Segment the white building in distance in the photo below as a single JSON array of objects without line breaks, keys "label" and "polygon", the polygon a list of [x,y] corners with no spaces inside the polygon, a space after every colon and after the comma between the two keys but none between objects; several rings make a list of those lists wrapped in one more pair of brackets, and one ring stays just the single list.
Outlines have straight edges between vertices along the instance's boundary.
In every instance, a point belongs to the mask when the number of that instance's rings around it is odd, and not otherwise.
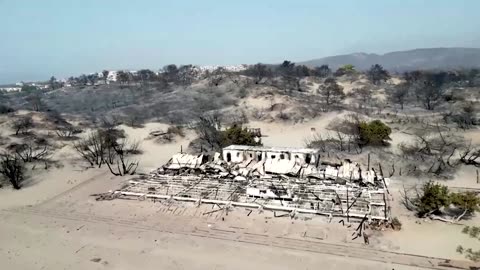
[{"label": "white building in distance", "polygon": [[229,65],[225,66],[217,65],[208,65],[206,66],[196,66],[197,69],[201,72],[212,72],[218,69],[218,68],[222,68],[227,71],[234,72],[239,72],[247,69],[248,67],[248,65]]},{"label": "white building in distance", "polygon": [[0,91],[12,92],[16,92],[21,91],[21,87],[15,86],[17,87],[0,87]]},{"label": "white building in distance", "polygon": [[118,73],[117,71],[109,71],[107,78],[107,82],[115,82],[117,81],[117,77]]}]

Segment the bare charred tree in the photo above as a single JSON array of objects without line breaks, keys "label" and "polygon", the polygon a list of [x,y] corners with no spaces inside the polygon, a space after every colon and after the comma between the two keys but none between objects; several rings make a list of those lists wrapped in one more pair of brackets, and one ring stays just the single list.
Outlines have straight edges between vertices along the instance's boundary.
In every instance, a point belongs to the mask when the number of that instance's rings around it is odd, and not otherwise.
[{"label": "bare charred tree", "polygon": [[62,125],[58,125],[56,128],[55,132],[59,138],[63,139],[64,140],[70,140],[78,138],[75,136],[83,131],[82,130],[75,128],[73,125],[69,124],[64,124]]},{"label": "bare charred tree", "polygon": [[24,163],[16,155],[5,153],[0,154],[0,174],[5,178],[12,184],[13,188],[19,190],[22,186],[22,182],[26,179],[24,174],[25,170]]},{"label": "bare charred tree", "polygon": [[87,75],[87,80],[89,85],[95,85],[97,82],[99,78],[97,73],[93,73],[95,74],[91,74]]},{"label": "bare charred tree", "polygon": [[463,139],[453,134],[442,131],[440,126],[437,125],[434,129],[426,127],[426,128],[416,133],[416,141],[412,144],[401,144],[399,147],[403,154],[404,158],[415,161],[418,168],[423,167],[423,172],[430,174],[440,175],[445,172],[450,171],[458,165],[458,160],[454,159],[454,155],[461,149],[465,149],[465,143]]},{"label": "bare charred tree", "polygon": [[40,146],[32,142],[27,142],[29,143],[13,144],[8,147],[10,151],[14,152],[16,156],[26,163],[30,162],[39,161],[45,161],[49,158],[50,152],[47,145]]},{"label": "bare charred tree", "polygon": [[33,111],[38,111],[36,112],[43,110],[43,109],[45,106],[45,105],[42,100],[41,93],[40,93],[37,91],[35,91],[35,92],[26,97],[26,100],[31,107]]},{"label": "bare charred tree", "polygon": [[218,86],[225,80],[226,76],[226,71],[223,67],[219,67],[216,69],[208,75],[208,85],[211,86]]},{"label": "bare charred tree", "polygon": [[96,166],[101,167],[104,161],[104,157],[106,153],[106,146],[104,140],[101,135],[99,131],[91,133],[88,137],[77,142],[73,144],[74,148],[79,155],[92,166]]},{"label": "bare charred tree", "polygon": [[140,128],[144,126],[145,120],[148,116],[145,112],[145,108],[132,107],[128,107],[123,110],[124,116],[121,117],[122,121],[122,123],[126,124],[128,126],[136,128]]},{"label": "bare charred tree", "polygon": [[61,87],[59,81],[53,76],[52,76],[49,81],[49,85],[50,89],[54,90],[59,88]]},{"label": "bare charred tree", "polygon": [[401,109],[403,110],[408,97],[409,91],[409,85],[406,83],[401,83],[403,84],[396,85],[389,93],[388,97],[389,99],[392,103],[400,105]]},{"label": "bare charred tree", "polygon": [[118,71],[117,74],[117,80],[122,84],[128,84],[131,80],[131,74],[129,72],[125,71]]},{"label": "bare charred tree", "polygon": [[358,143],[360,136],[358,125],[362,122],[357,114],[350,114],[340,121],[333,121],[329,124],[328,129],[333,132],[324,135],[320,134],[315,134],[312,139],[306,141],[306,146],[319,149],[323,152],[346,152],[360,154],[363,150],[361,145]]},{"label": "bare charred tree", "polygon": [[325,80],[324,84],[319,86],[317,90],[318,94],[324,99],[327,106],[340,103],[345,97],[345,95],[343,91],[343,87],[339,85],[335,79],[336,78],[330,77]]},{"label": "bare charred tree", "polygon": [[302,83],[301,85],[301,80],[306,77],[310,76],[310,70],[307,66],[303,65],[297,65],[295,68],[294,73],[295,71],[294,75],[295,81],[294,79],[295,89],[298,91],[304,91]]},{"label": "bare charred tree", "polygon": [[65,140],[68,140],[76,138],[75,135],[76,135],[82,132],[83,131],[70,124],[58,111],[54,110],[51,110],[46,114],[47,118],[47,120],[51,122],[55,125],[55,129],[54,130],[58,137]]},{"label": "bare charred tree", "polygon": [[321,134],[317,133],[318,134],[314,134],[312,138],[309,138],[305,139],[305,143],[306,147],[310,148],[314,148],[318,149],[322,152],[327,152],[328,150],[328,138],[323,138],[325,137]]},{"label": "bare charred tree", "polygon": [[413,71],[405,72],[403,75],[403,77],[407,83],[411,85],[412,84],[418,81],[422,78],[423,74],[421,71],[415,70],[417,71]]},{"label": "bare charred tree", "polygon": [[245,84],[243,84],[241,83],[245,81],[243,81],[239,75],[241,74],[238,72],[231,71],[227,71],[225,74],[225,77],[230,81],[235,84],[235,87],[239,87],[240,88],[244,86],[244,85],[248,85],[248,82],[245,82]]},{"label": "bare charred tree", "polygon": [[445,93],[446,89],[444,85],[446,78],[446,73],[427,73],[422,76],[420,80],[416,82],[415,87],[415,92],[418,98],[423,105],[425,109],[429,110],[433,110],[440,104]]},{"label": "bare charred tree", "polygon": [[173,64],[172,64],[165,66],[163,69],[164,75],[167,81],[173,83],[177,83],[178,81],[179,70],[177,66]]},{"label": "bare charred tree", "polygon": [[313,73],[315,76],[322,78],[326,78],[332,75],[332,71],[329,67],[328,65],[321,65],[323,66],[316,67],[314,68]]},{"label": "bare charred tree", "polygon": [[126,145],[124,147],[126,154],[130,154],[134,155],[136,154],[140,154],[143,152],[141,148],[141,144],[139,140],[135,140],[125,141],[127,139],[125,138],[121,140],[123,141],[122,142],[126,143]]},{"label": "bare charred tree", "polygon": [[142,82],[140,83],[144,85],[147,83],[155,80],[156,76],[156,74],[152,71],[148,69],[141,69],[143,70],[139,70],[137,74],[138,74],[139,80]]},{"label": "bare charred tree", "polygon": [[256,65],[251,66],[245,71],[245,75],[246,75],[255,79],[254,80],[255,84],[260,84],[264,82],[264,79],[268,79],[272,76],[272,72],[271,71],[266,65],[260,63],[254,64]]},{"label": "bare charred tree", "polygon": [[105,117],[100,117],[100,123],[101,129],[106,130],[114,130],[118,132],[122,132],[119,130],[115,128],[122,123],[119,117],[117,116],[106,117],[104,116]]},{"label": "bare charred tree", "polygon": [[60,125],[68,123],[64,117],[58,111],[54,110],[49,110],[46,114],[46,120],[54,124],[55,125]]},{"label": "bare charred tree", "polygon": [[178,84],[184,87],[184,88],[188,88],[194,81],[199,75],[198,71],[194,66],[190,65],[182,65],[178,70]]},{"label": "bare charred tree", "polygon": [[24,134],[28,134],[31,128],[33,128],[34,125],[33,120],[31,116],[23,116],[13,121],[12,126],[12,127],[15,131],[15,135]]},{"label": "bare charred tree", "polygon": [[480,69],[474,68],[469,70],[467,76],[466,75],[468,82],[468,86],[470,87],[474,87],[480,85]]},{"label": "bare charred tree", "polygon": [[103,70],[102,72],[104,83],[107,84],[108,78],[108,76],[110,72],[107,70]]},{"label": "bare charred tree", "polygon": [[480,147],[473,147],[471,143],[469,145],[460,151],[460,158],[461,162],[467,165],[472,165],[478,167],[480,167]]},{"label": "bare charred tree", "polygon": [[[127,139],[123,139],[112,147],[115,153],[115,161],[111,162],[105,161],[111,173],[116,176],[131,175],[135,174],[138,167],[139,163],[138,161],[131,161],[127,159],[127,155],[132,151],[132,148],[138,149],[138,143],[134,142],[135,143],[130,143]],[[116,164],[116,168],[112,165]]]},{"label": "bare charred tree", "polygon": [[100,129],[93,132],[86,138],[85,138],[73,144],[74,148],[80,156],[92,166],[96,166],[101,167],[105,161],[108,162],[113,162],[114,154],[113,146],[116,144],[117,138],[112,130],[102,130]]},{"label": "bare charred tree", "polygon": [[277,73],[281,78],[283,84],[282,88],[286,90],[298,89],[300,85],[300,81],[297,75],[297,71],[296,68],[295,63],[291,62],[292,61],[285,60],[282,64],[277,67],[276,71]]},{"label": "bare charred tree", "polygon": [[89,134],[89,136],[74,143],[73,146],[76,151],[80,157],[86,161],[92,166],[98,166],[99,169],[103,164],[108,163],[113,164],[115,160],[116,154],[115,148],[118,147],[119,141],[121,139],[125,139],[125,136],[122,130],[117,129],[113,127],[109,127],[96,130]]},{"label": "bare charred tree", "polygon": [[433,86],[433,85],[428,84],[424,84],[424,87],[418,87],[416,93],[426,110],[434,110],[436,106],[440,103],[441,99],[441,95],[442,96],[444,92],[443,88]]},{"label": "bare charred tree", "polygon": [[477,124],[476,114],[474,104],[470,102],[464,105],[459,112],[449,112],[445,114],[444,115],[444,120],[448,121],[449,120],[457,124],[458,128],[465,129],[463,130],[468,129]]},{"label": "bare charred tree", "polygon": [[221,119],[219,114],[215,113],[210,115],[201,116],[195,125],[194,128],[199,137],[199,139],[206,143],[209,148],[214,149],[219,149],[221,146],[221,131],[220,133],[221,125]]},{"label": "bare charred tree", "polygon": [[303,65],[296,66],[295,63],[289,61],[285,61],[276,68],[276,73],[280,76],[282,84],[280,87],[288,91],[296,90],[297,91],[303,91],[302,86],[301,80],[306,77],[310,75],[310,69]]},{"label": "bare charred tree", "polygon": [[384,69],[381,65],[377,64],[373,65],[372,65],[370,69],[367,72],[367,76],[370,81],[375,85],[377,85],[388,80],[390,77],[390,76],[387,70]]},{"label": "bare charred tree", "polygon": [[369,104],[372,99],[373,93],[371,89],[367,87],[360,87],[362,88],[355,89],[354,92],[355,96],[357,96],[360,100],[361,107],[363,107],[365,105]]},{"label": "bare charred tree", "polygon": [[161,73],[159,73],[156,77],[155,85],[158,90],[165,91],[169,89],[169,83],[167,79],[165,74]]},{"label": "bare charred tree", "polygon": [[[2,114],[6,114],[14,112],[14,109],[6,105],[2,104],[0,104],[0,115]],[[0,96],[0,102],[5,102],[1,100],[2,98],[1,93]]]}]

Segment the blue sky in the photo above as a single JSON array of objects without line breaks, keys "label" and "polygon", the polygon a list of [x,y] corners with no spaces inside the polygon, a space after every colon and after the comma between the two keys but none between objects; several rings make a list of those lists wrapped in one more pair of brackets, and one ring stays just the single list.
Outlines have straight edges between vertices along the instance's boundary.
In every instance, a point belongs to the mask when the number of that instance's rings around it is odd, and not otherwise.
[{"label": "blue sky", "polygon": [[134,0],[0,0],[0,83],[45,79],[52,75],[62,77],[110,69],[127,69],[149,68],[157,70],[167,64],[235,64],[263,62],[274,63],[284,60],[301,61],[332,55],[356,52],[381,53],[398,50],[431,47],[480,47],[480,21],[477,15],[480,9],[480,0],[259,0]]}]

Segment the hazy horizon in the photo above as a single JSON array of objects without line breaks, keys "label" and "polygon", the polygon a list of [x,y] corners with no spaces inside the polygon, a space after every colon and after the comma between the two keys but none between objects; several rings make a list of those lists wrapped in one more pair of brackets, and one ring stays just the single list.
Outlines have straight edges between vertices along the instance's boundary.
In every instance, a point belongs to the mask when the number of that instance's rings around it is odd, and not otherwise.
[{"label": "hazy horizon", "polygon": [[232,64],[277,63],[286,59],[297,62],[335,55],[360,52],[381,54],[389,52],[423,48],[454,47],[480,48],[479,23],[475,14],[480,6],[480,2],[473,0],[450,1],[444,0],[405,1],[393,0],[387,3],[379,0],[364,2],[349,0],[330,2],[312,1],[269,1],[255,2],[250,0],[232,3],[221,1],[155,1],[151,0],[125,1],[68,1],[54,0],[38,1],[28,0],[18,1],[0,0],[0,34],[5,42],[0,42],[0,84],[27,81],[45,80],[53,75],[60,78],[108,69],[131,69],[148,68],[157,70],[167,64],[226,65]]}]

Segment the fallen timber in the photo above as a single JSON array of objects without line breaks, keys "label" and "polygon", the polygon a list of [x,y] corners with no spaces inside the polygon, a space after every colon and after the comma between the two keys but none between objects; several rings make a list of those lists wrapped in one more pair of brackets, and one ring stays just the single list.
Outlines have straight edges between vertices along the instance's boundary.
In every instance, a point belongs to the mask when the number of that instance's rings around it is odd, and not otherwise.
[{"label": "fallen timber", "polygon": [[156,200],[172,200],[197,204],[216,204],[226,206],[288,212],[294,214],[311,214],[332,217],[346,217],[354,219],[362,219],[367,213],[369,220],[389,220],[388,206],[384,196],[385,191],[364,188],[354,185],[338,185],[313,181],[301,181],[295,178],[287,180],[282,178],[252,179],[241,181],[223,178],[219,176],[165,175],[154,174],[148,178],[131,180],[123,189],[114,191],[112,195],[117,198],[128,197],[146,198]]},{"label": "fallen timber", "polygon": [[[329,213],[316,210],[282,206],[266,204],[267,205],[263,205],[256,203],[249,203],[229,201],[216,200],[208,199],[199,199],[184,197],[164,195],[149,194],[130,192],[116,191],[113,193],[125,196],[142,197],[156,199],[165,199],[189,202],[193,202],[198,204],[203,203],[209,204],[213,204],[251,208],[276,211],[281,211],[321,215],[337,217],[343,217],[345,216],[333,213]],[[363,219],[365,215],[350,213],[349,216]],[[370,216],[370,219],[377,220],[384,220],[384,217],[380,216]]]}]

